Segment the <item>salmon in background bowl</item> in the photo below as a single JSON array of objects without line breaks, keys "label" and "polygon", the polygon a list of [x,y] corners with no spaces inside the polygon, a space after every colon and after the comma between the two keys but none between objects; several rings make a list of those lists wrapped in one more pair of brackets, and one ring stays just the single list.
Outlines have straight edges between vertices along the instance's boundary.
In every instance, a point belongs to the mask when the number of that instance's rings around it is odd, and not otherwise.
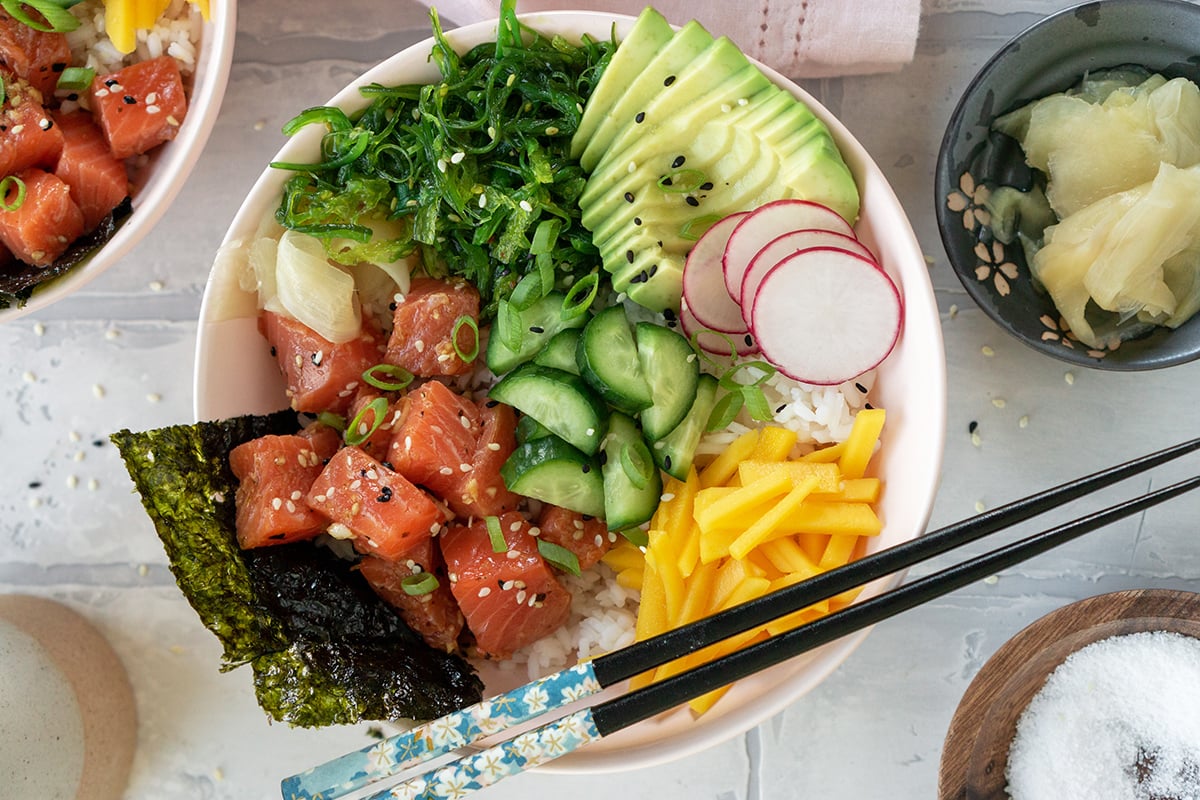
[{"label": "salmon in background bowl", "polygon": [[[878,254],[880,265],[904,296],[904,327],[892,353],[876,370],[871,402],[887,409],[888,419],[872,470],[887,486],[878,508],[884,529],[866,548],[870,552],[920,535],[928,519],[940,469],[945,413],[945,368],[938,316],[923,256],[906,216],[882,173],[850,133],[810,96],[773,71],[760,67],[773,83],[806,104],[828,128],[859,188],[862,209],[854,232],[867,248]],[[198,329],[194,409],[197,420],[220,420],[247,414],[266,414],[288,407],[289,399],[275,357],[260,331],[260,309],[252,276],[247,284],[247,247],[273,226],[285,184],[294,173],[283,169],[265,169],[231,225],[206,287]],[[712,710],[698,717],[685,707],[655,718],[548,765],[549,770],[588,772],[633,769],[678,758],[741,733],[775,713],[821,682],[864,639],[864,632],[737,683]],[[361,76],[329,102],[352,117],[369,103],[358,87],[437,82],[439,67],[428,58],[434,41],[426,40],[394,56]],[[584,33],[599,41],[627,36],[635,20],[595,13],[561,12],[521,16],[521,24],[547,35],[559,34],[576,43]],[[280,163],[310,163],[320,158],[323,125],[313,125],[295,135],[274,160]],[[487,696],[525,682],[524,670],[505,670],[493,661],[475,661]],[[496,38],[497,22],[490,21],[447,32],[447,39],[458,53]],[[899,577],[868,586],[863,596],[871,596],[897,584]],[[458,164],[451,156],[445,168]]]},{"label": "salmon in background bowl", "polygon": [[139,5],[127,0],[83,0],[46,18],[22,5],[24,19],[0,13],[0,64],[5,65],[2,113],[5,125],[0,146],[0,321],[16,319],[74,293],[121,259],[160,220],[195,165],[213,127],[223,97],[231,65],[237,0],[163,0]]}]

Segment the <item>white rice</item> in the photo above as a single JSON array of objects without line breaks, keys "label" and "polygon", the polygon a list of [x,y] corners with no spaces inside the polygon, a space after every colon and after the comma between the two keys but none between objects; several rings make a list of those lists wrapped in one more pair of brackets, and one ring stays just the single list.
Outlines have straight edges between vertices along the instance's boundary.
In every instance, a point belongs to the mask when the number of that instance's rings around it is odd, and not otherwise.
[{"label": "white rice", "polygon": [[129,54],[122,54],[109,41],[106,32],[103,0],[85,0],[72,8],[71,12],[81,21],[80,27],[66,35],[72,51],[74,65],[92,68],[101,75],[113,72],[124,66],[154,58],[166,53],[177,61],[185,78],[194,72],[200,42],[203,20],[199,9],[187,0],[171,0],[159,21],[151,30],[138,30],[136,48]]}]

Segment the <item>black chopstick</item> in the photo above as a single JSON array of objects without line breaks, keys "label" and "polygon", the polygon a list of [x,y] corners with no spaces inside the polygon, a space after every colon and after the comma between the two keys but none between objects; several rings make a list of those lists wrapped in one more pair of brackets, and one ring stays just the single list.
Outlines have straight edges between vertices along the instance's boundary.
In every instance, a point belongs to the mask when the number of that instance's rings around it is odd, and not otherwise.
[{"label": "black chopstick", "polygon": [[[1199,475],[1056,527],[1033,535],[929,575],[872,598],[867,599],[746,648],[593,707],[592,717],[602,737],[668,710],[704,694],[915,607],[1030,558],[1115,521],[1197,488],[1200,484]],[[794,605],[782,591],[755,601],[774,619],[803,606]],[[1082,480],[1089,480],[1114,471],[1109,470]],[[1146,458],[1160,457],[1160,452]]]},{"label": "black chopstick", "polygon": [[596,658],[592,663],[599,685],[607,687],[724,639],[766,624],[777,618],[901,570],[974,541],[1174,459],[1200,449],[1200,437],[1178,444],[1068,482],[953,524],[847,564],[715,615],[666,632],[644,641]]}]

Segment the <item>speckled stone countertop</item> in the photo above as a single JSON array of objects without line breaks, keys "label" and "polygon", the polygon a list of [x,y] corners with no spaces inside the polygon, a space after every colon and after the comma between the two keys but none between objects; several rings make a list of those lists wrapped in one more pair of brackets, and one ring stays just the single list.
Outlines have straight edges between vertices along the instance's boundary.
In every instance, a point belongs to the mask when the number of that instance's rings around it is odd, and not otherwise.
[{"label": "speckled stone countertop", "polygon": [[[216,129],[194,174],[155,231],[111,271],[62,303],[0,327],[0,387],[4,409],[0,424],[0,590],[57,598],[95,623],[121,656],[135,688],[141,727],[127,800],[278,798],[278,779],[368,741],[367,726],[313,732],[269,724],[255,704],[248,673],[217,671],[220,649],[183,600],[108,435],[124,426],[139,429],[191,420],[192,362],[201,293],[215,250],[248,187],[283,141],[279,126],[299,109],[325,99],[366,68],[427,35],[425,13],[414,1],[343,0],[339,5],[242,0],[232,75]],[[933,797],[942,740],[958,700],[983,661],[1016,631],[1051,609],[1104,591],[1137,587],[1190,588],[1200,576],[1200,548],[1196,545],[1200,498],[1185,498],[1130,519],[879,626],[844,664],[815,690],[760,727],[707,752],[658,768],[588,777],[528,773],[488,791],[495,798],[539,797],[755,800],[786,797]],[[1196,434],[1193,391],[1200,385],[1200,363],[1139,375],[1069,369],[1010,339],[974,307],[951,272],[937,236],[932,199],[934,163],[943,128],[960,92],[984,61],[1011,35],[1067,2],[926,0],[915,62],[897,74],[810,81],[805,86],[845,123],[878,162],[905,206],[928,258],[941,314],[949,374],[949,411],[944,475],[931,523],[947,523],[1053,484]],[[1187,475],[1187,460],[1115,490],[1125,496]],[[1060,522],[1099,499],[1050,514]]]}]

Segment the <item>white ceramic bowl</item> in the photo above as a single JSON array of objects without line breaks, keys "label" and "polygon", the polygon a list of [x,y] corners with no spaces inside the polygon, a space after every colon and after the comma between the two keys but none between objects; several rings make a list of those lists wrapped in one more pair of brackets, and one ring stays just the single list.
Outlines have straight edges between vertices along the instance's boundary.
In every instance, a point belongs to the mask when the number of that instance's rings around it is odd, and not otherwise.
[{"label": "white ceramic bowl", "polygon": [[[800,98],[829,126],[857,180],[863,200],[857,231],[901,289],[906,307],[904,328],[895,350],[879,369],[873,401],[888,412],[881,451],[873,465],[886,484],[880,511],[885,526],[872,551],[919,536],[926,526],[940,474],[945,422],[945,362],[938,315],[924,257],[905,214],[881,172],[855,138],[812,97],[768,68],[765,74]],[[229,255],[236,243],[252,240],[261,221],[276,208],[287,173],[268,168],[258,180],[233,221],[206,287],[198,330],[194,410],[197,419],[207,420],[272,411],[287,407],[279,372],[257,332],[255,297],[238,287],[238,258]],[[861,632],[738,683],[710,712],[697,719],[683,708],[636,725],[542,768],[550,771],[587,772],[634,769],[679,758],[739,734],[775,714],[818,684],[849,655],[867,633]],[[390,84],[437,81],[439,72],[428,60],[432,39],[404,50],[363,75],[329,102],[351,112],[367,105],[356,87],[376,82]],[[615,20],[618,38],[629,30],[633,18],[581,12],[552,12],[521,17],[527,25],[544,32],[607,38]],[[314,161],[321,133],[312,125],[290,140],[275,158],[282,161]],[[447,37],[460,51],[495,37],[495,22],[483,22],[451,31]],[[503,675],[485,665],[480,671],[489,690],[497,691],[512,686],[512,673]],[[871,596],[898,584],[900,577],[870,585],[863,596]]]},{"label": "white ceramic bowl", "polygon": [[62,276],[37,287],[24,305],[0,310],[0,322],[12,320],[47,306],[75,292],[118,262],[152,229],[174,199],[198,160],[218,115],[226,86],[232,59],[236,22],[236,0],[210,0],[210,18],[203,26],[186,116],[175,139],[152,151],[148,163],[135,177],[131,214],[107,242]]}]

